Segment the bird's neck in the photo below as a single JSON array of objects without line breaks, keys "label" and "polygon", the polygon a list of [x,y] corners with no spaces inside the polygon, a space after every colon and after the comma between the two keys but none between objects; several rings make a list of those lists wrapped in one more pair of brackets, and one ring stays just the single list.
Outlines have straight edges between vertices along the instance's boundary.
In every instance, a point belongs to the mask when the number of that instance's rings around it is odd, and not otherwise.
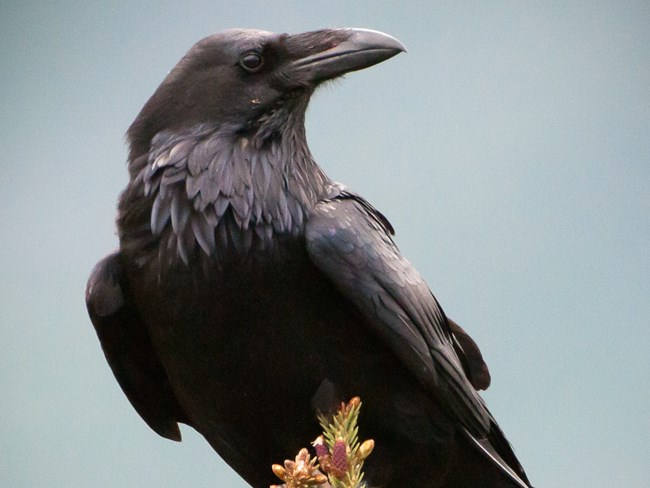
[{"label": "bird's neck", "polygon": [[131,180],[120,201],[118,227],[123,248],[133,244],[141,249],[154,247],[172,249],[186,262],[196,253],[214,254],[219,244],[220,233],[226,233],[226,241],[239,239],[235,234],[248,235],[247,239],[269,241],[280,235],[297,236],[302,234],[307,217],[314,205],[328,192],[331,182],[314,161],[305,140],[304,127],[264,138],[223,128],[202,124],[187,129],[161,132],[153,138],[149,151],[130,162]]}]

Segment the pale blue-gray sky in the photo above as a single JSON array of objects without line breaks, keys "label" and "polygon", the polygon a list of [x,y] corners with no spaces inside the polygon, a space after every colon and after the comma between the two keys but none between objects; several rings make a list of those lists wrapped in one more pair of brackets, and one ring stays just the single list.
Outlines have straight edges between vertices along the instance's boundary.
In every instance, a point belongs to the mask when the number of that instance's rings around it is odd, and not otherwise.
[{"label": "pale blue-gray sky", "polygon": [[480,344],[491,367],[494,384],[485,396],[537,487],[645,486],[649,445],[650,360],[650,2],[634,1],[304,2],[85,2],[0,2],[0,132],[2,192],[0,254],[0,485],[15,488],[54,487],[245,487],[192,429],[183,429],[185,441],[179,445],[158,437],[141,421],[119,389],[104,360],[83,304],[84,281],[95,262],[117,245],[113,222],[117,195],[126,182],[124,132],[150,94],[183,53],[202,36],[231,27],[253,27],[292,33],[323,27],[350,26],[382,30],[404,41],[410,52],[319,90],[308,112],[308,134],[313,153],[327,172],[368,197],[395,224],[399,246],[426,278],[448,314],[467,327]]}]

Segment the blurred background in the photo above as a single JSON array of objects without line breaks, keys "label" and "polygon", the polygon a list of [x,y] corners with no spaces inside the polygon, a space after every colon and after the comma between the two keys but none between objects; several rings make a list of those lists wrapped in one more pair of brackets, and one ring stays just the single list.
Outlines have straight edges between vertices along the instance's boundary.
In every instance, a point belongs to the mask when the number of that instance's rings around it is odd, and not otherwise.
[{"label": "blurred background", "polygon": [[465,327],[480,344],[493,374],[492,388],[484,395],[536,487],[580,487],[647,486],[650,386],[650,7],[649,1],[516,1],[230,2],[172,2],[0,1],[0,398],[0,485],[4,487],[246,487],[191,428],[183,428],[184,443],[162,440],[141,421],[120,390],[105,361],[84,307],[84,286],[92,266],[117,245],[114,223],[116,197],[127,182],[125,131],[153,90],[191,45],[204,36],[234,26],[293,33],[325,27],[365,27],[384,31],[403,41],[410,52],[321,88],[308,111],[308,136],[314,156],[330,175],[361,193],[390,218],[397,231],[397,244],[425,277],[448,314]]}]

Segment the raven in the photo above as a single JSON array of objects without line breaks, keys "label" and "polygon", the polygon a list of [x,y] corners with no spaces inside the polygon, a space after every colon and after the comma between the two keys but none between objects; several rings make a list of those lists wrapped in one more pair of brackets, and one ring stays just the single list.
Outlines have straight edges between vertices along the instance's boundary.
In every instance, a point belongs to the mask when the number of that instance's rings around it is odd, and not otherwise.
[{"label": "raven", "polygon": [[193,426],[252,487],[267,487],[273,480],[270,464],[292,456],[319,432],[315,412],[331,412],[339,402],[358,395],[365,401],[361,421],[362,436],[374,439],[377,447],[365,466],[368,487],[530,487],[523,469],[477,391],[489,385],[489,374],[478,347],[462,328],[447,318],[421,276],[401,254],[392,240],[393,228],[386,218],[361,196],[327,177],[312,157],[306,141],[304,121],[309,98],[319,85],[346,73],[372,66],[405,50],[399,41],[383,33],[362,29],[327,29],[291,35],[235,28],[206,38],[196,43],[167,76],[128,129],[130,181],[119,199],[117,223],[120,249],[96,264],[85,293],[88,310],[111,370],[134,408],[154,431],[167,438],[180,441],[179,422]]}]

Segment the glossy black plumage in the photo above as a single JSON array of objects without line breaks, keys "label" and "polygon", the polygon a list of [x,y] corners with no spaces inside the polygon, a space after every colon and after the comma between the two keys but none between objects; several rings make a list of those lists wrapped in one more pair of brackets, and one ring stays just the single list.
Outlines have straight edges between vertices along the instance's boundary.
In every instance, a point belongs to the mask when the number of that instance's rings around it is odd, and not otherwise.
[{"label": "glossy black plumage", "polygon": [[120,249],[99,263],[88,282],[87,297],[89,312],[112,370],[135,409],[156,432],[171,439],[180,439],[177,422],[187,423],[202,433],[219,454],[253,486],[266,487],[274,480],[269,465],[292,456],[319,433],[314,411],[325,411],[357,394],[363,399],[362,436],[374,438],[378,447],[367,463],[366,478],[370,486],[411,487],[529,486],[523,470],[476,390],[489,385],[489,374],[478,348],[464,330],[447,318],[419,274],[401,255],[391,239],[392,225],[363,198],[328,178],[314,161],[305,140],[304,115],[312,91],[324,81],[377,63],[404,50],[397,40],[373,31],[343,29],[318,31],[290,36],[247,30],[226,31],[198,42],[172,71],[144,107],[128,131],[130,182],[120,199],[118,221]]}]

